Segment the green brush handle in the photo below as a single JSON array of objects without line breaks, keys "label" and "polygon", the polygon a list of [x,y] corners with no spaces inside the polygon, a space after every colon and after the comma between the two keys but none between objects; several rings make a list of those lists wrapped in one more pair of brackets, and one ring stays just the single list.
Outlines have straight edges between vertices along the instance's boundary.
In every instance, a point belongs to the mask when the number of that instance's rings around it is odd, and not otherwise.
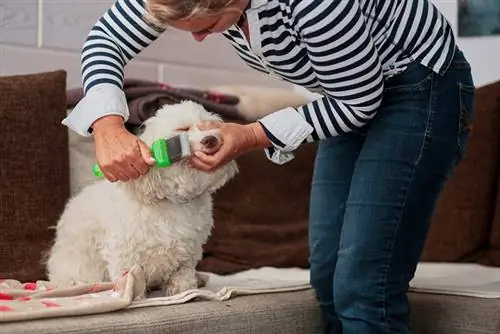
[{"label": "green brush handle", "polygon": [[[151,152],[152,156],[155,160],[155,166],[161,168],[167,167],[173,164],[169,155],[167,143],[167,139],[159,139],[154,141],[151,147]],[[98,164],[96,162],[93,167],[93,171],[95,176],[99,177],[103,177],[104,175],[101,170]]]}]

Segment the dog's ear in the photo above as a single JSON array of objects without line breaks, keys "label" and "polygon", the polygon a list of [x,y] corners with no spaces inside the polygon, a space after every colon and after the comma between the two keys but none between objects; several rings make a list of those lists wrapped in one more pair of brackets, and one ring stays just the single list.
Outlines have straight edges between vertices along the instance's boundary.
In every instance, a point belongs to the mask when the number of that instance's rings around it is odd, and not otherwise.
[{"label": "dog's ear", "polygon": [[215,179],[210,185],[206,191],[210,193],[214,193],[224,186],[239,173],[239,168],[237,162],[234,160],[229,162],[223,167],[211,172],[211,178]]},{"label": "dog's ear", "polygon": [[128,131],[137,136],[141,135],[144,131],[146,126],[144,123],[140,124],[137,124],[125,123],[125,127]]},{"label": "dog's ear", "polygon": [[148,99],[145,99],[142,104],[141,109],[142,114],[141,117],[143,121],[144,121],[156,115],[157,111],[162,108],[163,105],[169,103],[169,100],[164,98],[160,96],[152,96]]}]

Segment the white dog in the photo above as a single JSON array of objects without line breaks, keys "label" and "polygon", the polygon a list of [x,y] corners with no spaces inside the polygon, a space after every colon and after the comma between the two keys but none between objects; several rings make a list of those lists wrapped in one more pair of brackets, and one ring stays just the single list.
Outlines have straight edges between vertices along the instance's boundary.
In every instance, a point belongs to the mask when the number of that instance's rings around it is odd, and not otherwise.
[{"label": "white dog", "polygon": [[[112,183],[102,180],[90,185],[69,201],[56,227],[56,239],[48,255],[47,264],[48,277],[50,281],[62,284],[88,283],[115,280],[125,271],[136,265],[140,265],[145,274],[147,290],[160,288],[169,296],[198,286],[195,268],[202,257],[202,247],[210,235],[213,224],[212,209],[212,193],[222,187],[237,174],[238,168],[234,161],[210,173],[200,171],[191,167],[183,160],[165,168],[152,167],[147,174],[133,181]],[[166,105],[140,127],[139,137],[149,146],[157,139],[171,136],[180,131],[188,131],[192,149],[213,150],[220,146],[220,138],[217,133],[200,132],[194,125],[198,122],[206,120],[221,120],[218,116],[208,113],[201,105],[191,102],[183,102],[175,105]]]}]

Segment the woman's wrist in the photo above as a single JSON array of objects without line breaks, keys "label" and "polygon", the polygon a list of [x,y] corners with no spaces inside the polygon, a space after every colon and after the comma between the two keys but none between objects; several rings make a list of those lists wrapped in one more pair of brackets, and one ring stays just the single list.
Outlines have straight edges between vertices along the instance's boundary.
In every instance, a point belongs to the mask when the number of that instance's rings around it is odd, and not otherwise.
[{"label": "woman's wrist", "polygon": [[272,145],[265,132],[262,125],[258,122],[255,122],[245,125],[249,130],[251,146],[253,148],[267,148]]},{"label": "woman's wrist", "polygon": [[98,132],[102,130],[102,129],[106,129],[112,127],[122,127],[124,126],[123,117],[122,117],[118,115],[107,115],[109,116],[105,116],[98,119],[92,124],[92,128],[94,132]]}]

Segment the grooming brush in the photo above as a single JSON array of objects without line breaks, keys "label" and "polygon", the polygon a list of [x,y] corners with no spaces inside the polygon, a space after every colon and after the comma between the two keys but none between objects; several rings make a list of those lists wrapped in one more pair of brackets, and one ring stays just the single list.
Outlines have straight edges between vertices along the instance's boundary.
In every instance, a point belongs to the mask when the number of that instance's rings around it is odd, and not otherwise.
[{"label": "grooming brush", "polygon": [[[155,167],[162,168],[169,167],[174,163],[183,159],[191,155],[191,152],[188,135],[187,133],[182,133],[169,138],[161,138],[154,141],[151,147],[151,153],[155,161]],[[96,162],[93,167],[94,175],[98,177],[103,177],[104,175]]]}]

